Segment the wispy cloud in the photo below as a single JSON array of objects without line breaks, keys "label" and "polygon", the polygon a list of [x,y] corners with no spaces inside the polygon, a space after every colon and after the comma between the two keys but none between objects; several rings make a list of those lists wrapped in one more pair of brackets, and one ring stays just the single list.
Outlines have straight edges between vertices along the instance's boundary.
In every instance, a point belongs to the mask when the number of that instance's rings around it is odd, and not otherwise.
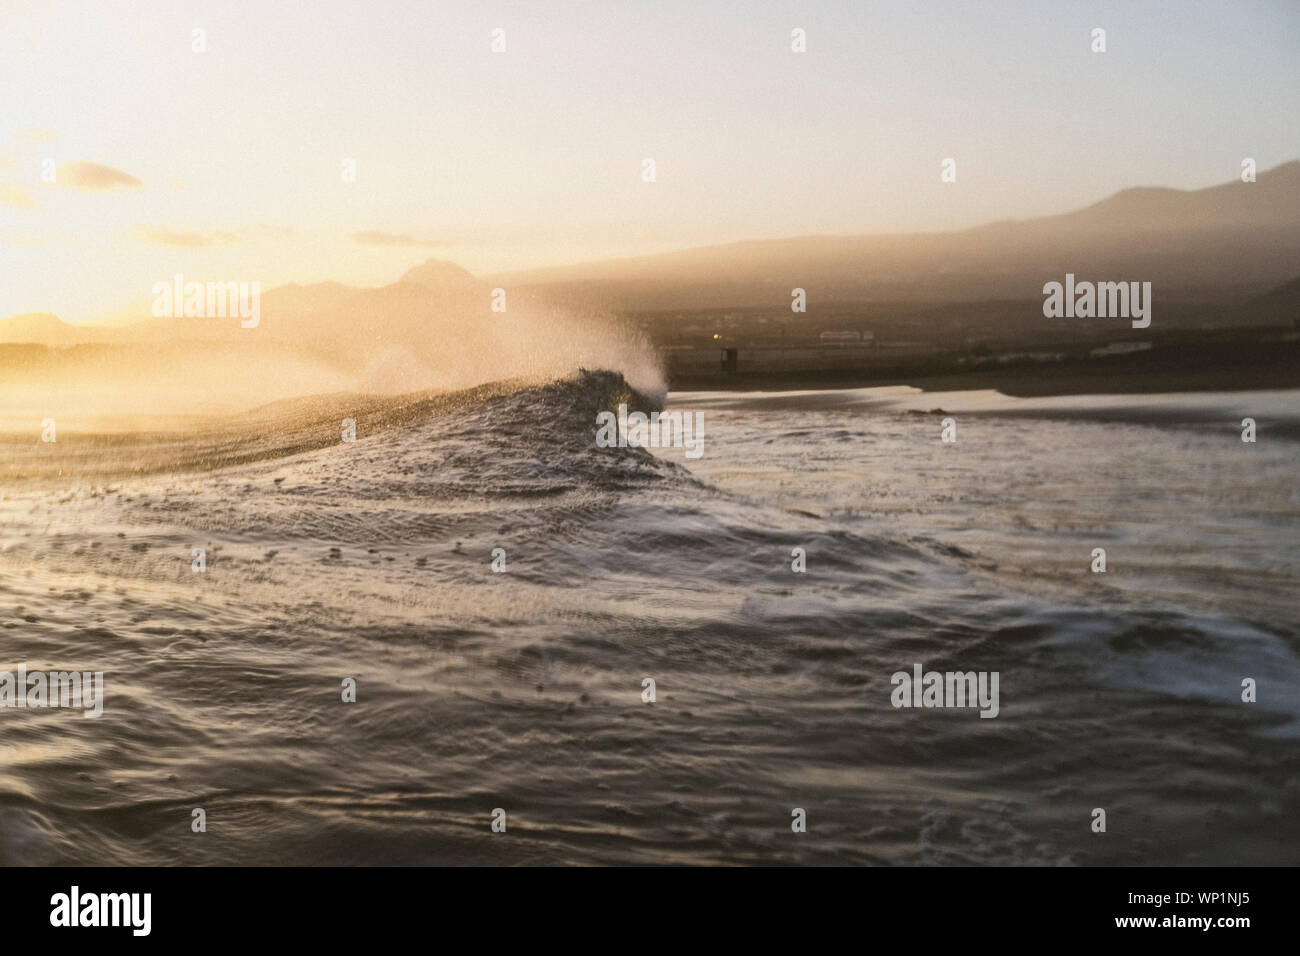
[{"label": "wispy cloud", "polygon": [[19,186],[0,183],[0,203],[20,207],[35,207],[36,203],[32,200],[23,187]]},{"label": "wispy cloud", "polygon": [[254,239],[284,238],[293,234],[294,230],[290,227],[259,224],[235,230],[210,230],[176,229],[164,226],[141,225],[134,230],[134,235],[139,241],[176,248],[201,248],[217,245],[236,243]]},{"label": "wispy cloud", "polygon": [[377,246],[402,247],[418,247],[433,248],[447,246],[449,242],[441,240],[425,240],[414,236],[403,234],[396,234],[372,230],[353,233],[350,238],[358,244]]},{"label": "wispy cloud", "polygon": [[136,188],[144,185],[141,180],[119,169],[85,161],[70,161],[57,165],[55,185],[84,191],[97,192],[107,191],[116,188]]}]

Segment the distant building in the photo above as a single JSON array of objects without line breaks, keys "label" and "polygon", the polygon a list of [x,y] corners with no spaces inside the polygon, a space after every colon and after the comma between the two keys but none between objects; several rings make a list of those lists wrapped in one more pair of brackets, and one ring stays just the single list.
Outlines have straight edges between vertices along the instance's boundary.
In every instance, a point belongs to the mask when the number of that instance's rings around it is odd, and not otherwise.
[{"label": "distant building", "polygon": [[850,330],[828,330],[820,333],[818,338],[822,345],[844,345],[871,344],[874,340],[874,334],[870,332],[861,332]]},{"label": "distant building", "polygon": [[1152,343],[1143,341],[1141,342],[1126,342],[1110,343],[1103,347],[1095,348],[1090,351],[1090,357],[1101,357],[1145,351],[1152,349]]},{"label": "distant building", "polygon": [[976,365],[999,364],[1049,363],[1063,361],[1066,353],[1060,352],[1012,352],[993,355],[964,356],[958,360],[960,364],[971,364]]}]

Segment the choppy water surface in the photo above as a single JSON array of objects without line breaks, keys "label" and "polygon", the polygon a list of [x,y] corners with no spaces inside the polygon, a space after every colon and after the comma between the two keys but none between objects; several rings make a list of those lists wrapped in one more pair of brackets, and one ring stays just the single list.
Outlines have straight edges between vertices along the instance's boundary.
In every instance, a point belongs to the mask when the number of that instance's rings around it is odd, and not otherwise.
[{"label": "choppy water surface", "polygon": [[[1300,813],[1300,667],[1295,599],[1300,521],[1295,393],[1026,401],[888,390],[756,395],[670,395],[670,408],[705,412],[704,456],[593,447],[595,413],[628,396],[615,376],[594,376],[540,388],[490,390],[455,401],[358,415],[358,442],[300,438],[222,438],[227,467],[102,481],[87,461],[134,452],[63,435],[55,446],[2,446],[16,473],[44,476],[0,486],[0,668],[104,671],[106,703],[98,721],[64,710],[0,710],[0,859],[7,863],[896,863],[1063,864],[1296,863]],[[934,670],[1000,671],[1000,713],[892,708],[890,676],[917,663]],[[65,476],[34,466],[36,455],[69,455]],[[1255,414],[1260,441],[1240,442],[1240,417]],[[1242,677],[1258,680],[1258,703],[1240,702]],[[939,442],[941,418],[956,418],[957,443]],[[1089,571],[1094,547],[1107,549],[1108,573]],[[790,832],[794,807],[807,809],[808,833]],[[1094,807],[1107,809],[1107,833],[1090,832]],[[806,549],[808,573],[791,572],[792,549]],[[343,678],[357,680],[358,702],[340,701]],[[190,832],[193,808],[206,809],[207,833]],[[206,548],[207,572],[191,571],[192,547]],[[496,807],[507,810],[507,833],[489,829]],[[656,681],[657,702],[642,703],[644,677]],[[505,549],[506,572],[491,572],[494,548]]]}]

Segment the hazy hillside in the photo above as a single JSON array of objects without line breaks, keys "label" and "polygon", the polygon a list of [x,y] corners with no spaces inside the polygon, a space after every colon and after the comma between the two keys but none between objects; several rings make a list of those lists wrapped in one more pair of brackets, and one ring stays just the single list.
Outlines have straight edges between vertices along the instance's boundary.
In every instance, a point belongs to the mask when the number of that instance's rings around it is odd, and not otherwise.
[{"label": "hazy hillside", "polygon": [[105,330],[79,329],[63,322],[55,315],[47,313],[26,313],[0,320],[0,342],[15,343],[32,343],[56,346],[64,346],[86,341]]},{"label": "hazy hillside", "polygon": [[815,236],[748,242],[496,276],[490,281],[507,287],[538,286],[575,301],[599,301],[630,309],[692,308],[788,304],[791,287],[804,287],[810,296],[840,300],[951,301],[1040,297],[1042,283],[1071,271],[1080,277],[1153,281],[1164,300],[1183,297],[1230,304],[1243,295],[1257,294],[1294,276],[1300,259],[1300,160],[1260,173],[1256,183],[1233,182],[1196,191],[1143,188],[1126,190],[1084,209],[1034,220],[1000,222],[957,232],[903,235]]}]

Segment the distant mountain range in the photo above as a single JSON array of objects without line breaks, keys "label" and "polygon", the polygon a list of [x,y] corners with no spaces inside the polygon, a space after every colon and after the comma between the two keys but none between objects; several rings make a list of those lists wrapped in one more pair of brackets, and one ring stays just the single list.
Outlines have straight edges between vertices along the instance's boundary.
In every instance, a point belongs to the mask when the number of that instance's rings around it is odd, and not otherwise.
[{"label": "distant mountain range", "polygon": [[1042,285],[1071,271],[1081,278],[1152,281],[1161,299],[1194,298],[1203,302],[1231,303],[1300,275],[1300,160],[1260,173],[1253,184],[1238,181],[1194,191],[1159,188],[1131,188],[1081,210],[1037,219],[999,222],[960,231],[921,234],[812,236],[747,242],[493,276],[494,286],[546,288],[565,297],[628,310],[789,305],[791,288],[805,288],[810,300],[928,302],[1040,298]]},{"label": "distant mountain range", "polygon": [[[277,287],[262,293],[260,340],[310,349],[323,358],[344,360],[354,351],[421,340],[457,309],[486,315],[491,288],[506,287],[513,302],[545,301],[604,310],[659,310],[765,306],[788,309],[792,288],[805,288],[811,308],[825,302],[884,302],[932,304],[1042,298],[1042,285],[1072,272],[1080,279],[1151,281],[1158,301],[1236,308],[1263,295],[1264,312],[1284,317],[1293,314],[1300,286],[1279,287],[1300,275],[1300,160],[1260,173],[1256,183],[1233,182],[1196,191],[1155,188],[1128,189],[1084,209],[1050,217],[994,223],[961,231],[917,234],[805,237],[747,242],[477,278],[453,263],[434,258],[408,271],[395,283],[378,289],[358,289],[335,282]],[[154,317],[116,312],[102,324],[70,325],[47,313],[29,313],[0,320],[0,343],[29,343],[49,346],[180,341],[248,341],[237,321]]]}]

